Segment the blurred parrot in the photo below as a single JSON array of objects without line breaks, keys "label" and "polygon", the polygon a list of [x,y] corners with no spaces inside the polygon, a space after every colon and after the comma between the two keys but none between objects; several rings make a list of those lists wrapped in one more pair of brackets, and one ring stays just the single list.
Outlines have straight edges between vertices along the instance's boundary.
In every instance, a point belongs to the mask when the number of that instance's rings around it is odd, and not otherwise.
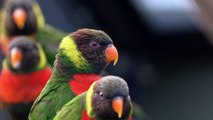
[{"label": "blurred parrot", "polygon": [[0,44],[2,51],[4,55],[7,54],[8,48],[9,43],[11,42],[12,38],[19,35],[23,35],[35,38],[31,40],[37,40],[43,47],[47,57],[48,62],[52,65],[54,61],[56,52],[56,50],[60,42],[61,38],[68,34],[60,30],[56,29],[49,25],[45,23],[44,17],[40,8],[40,7],[36,1],[32,0],[7,0],[1,11],[0,28]]},{"label": "blurred parrot", "polygon": [[37,96],[38,96],[45,85],[47,81],[51,75],[52,71],[50,67],[48,66],[46,58],[43,50],[40,44],[33,41],[28,39],[28,37],[21,36],[19,37],[15,37],[10,44],[8,53],[4,61],[3,62],[3,67],[2,72],[0,76],[0,101],[1,105],[0,107],[8,111],[11,115],[13,119],[14,120],[27,120],[30,109],[33,103]]},{"label": "blurred parrot", "polygon": [[104,32],[100,30],[88,29],[84,28],[76,31],[65,37],[63,39],[59,47],[55,62],[54,64],[53,73],[50,79],[41,93],[34,103],[31,109],[29,116],[29,120],[52,120],[56,114],[56,112],[60,110],[63,105],[65,104],[77,95],[88,90],[88,89],[93,82],[101,78],[101,72],[107,67],[110,62],[116,63],[118,59],[118,54],[117,50],[113,44],[113,42],[109,36]]},{"label": "blurred parrot", "polygon": [[131,99],[130,99],[128,86],[127,84],[122,78],[114,76],[107,76],[103,77],[99,80],[94,82],[90,87],[88,91],[81,94],[77,96],[69,102],[62,107],[62,108],[57,114],[53,120],[131,120],[131,107],[132,109]]}]

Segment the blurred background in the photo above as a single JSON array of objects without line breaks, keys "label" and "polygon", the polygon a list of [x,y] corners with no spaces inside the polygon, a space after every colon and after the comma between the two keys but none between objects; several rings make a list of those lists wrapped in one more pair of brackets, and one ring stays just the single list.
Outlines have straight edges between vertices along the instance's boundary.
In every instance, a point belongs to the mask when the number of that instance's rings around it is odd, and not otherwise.
[{"label": "blurred background", "polygon": [[37,0],[41,6],[47,23],[53,26],[68,32],[72,32],[80,28],[92,28],[104,30],[113,40],[115,45],[118,49],[120,58],[118,63],[115,67],[111,67],[107,70],[110,74],[122,76],[128,82],[132,99],[141,105],[145,113],[150,116],[153,120],[187,120],[191,119],[196,120],[212,120],[213,102],[213,42],[213,1],[209,0],[122,0],[95,0],[91,1],[85,0]]}]

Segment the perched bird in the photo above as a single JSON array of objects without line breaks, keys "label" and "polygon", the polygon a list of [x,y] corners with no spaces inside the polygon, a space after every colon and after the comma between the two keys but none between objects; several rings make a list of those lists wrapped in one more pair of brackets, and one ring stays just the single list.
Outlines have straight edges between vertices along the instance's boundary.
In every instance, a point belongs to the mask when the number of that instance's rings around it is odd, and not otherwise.
[{"label": "perched bird", "polygon": [[130,120],[131,118],[131,99],[130,99],[128,86],[127,84],[122,78],[114,76],[105,76],[91,85],[88,91],[81,94],[77,96],[69,102],[62,107],[62,108],[57,114],[53,120]]},{"label": "perched bird", "polygon": [[93,82],[101,78],[101,73],[109,63],[114,61],[115,65],[118,59],[118,54],[117,50],[113,44],[113,42],[109,36],[104,32],[100,30],[88,29],[84,28],[76,31],[65,37],[63,39],[59,47],[55,62],[54,64],[53,73],[50,79],[41,93],[34,103],[31,109],[29,116],[29,120],[52,120],[58,110],[65,104],[77,95],[88,90],[88,89]]},{"label": "perched bird", "polygon": [[52,71],[50,67],[48,66],[46,58],[42,48],[40,44],[34,42],[27,37],[22,36],[14,38],[12,41],[9,46],[9,51],[4,61],[3,62],[3,67],[2,72],[0,76],[0,97],[1,107],[4,108],[10,112],[14,120],[27,120],[30,109],[34,101],[40,93],[43,88],[51,75]]},{"label": "perched bird", "polygon": [[8,46],[11,41],[13,37],[20,35],[31,36],[29,37],[35,38],[31,40],[38,40],[42,45],[47,56],[48,61],[51,65],[54,61],[57,47],[58,46],[60,42],[62,37],[63,37],[68,34],[54,28],[47,24],[45,24],[45,20],[41,10],[37,2],[33,0],[7,0],[1,11],[0,28],[0,45],[4,55],[7,54],[8,50]]}]

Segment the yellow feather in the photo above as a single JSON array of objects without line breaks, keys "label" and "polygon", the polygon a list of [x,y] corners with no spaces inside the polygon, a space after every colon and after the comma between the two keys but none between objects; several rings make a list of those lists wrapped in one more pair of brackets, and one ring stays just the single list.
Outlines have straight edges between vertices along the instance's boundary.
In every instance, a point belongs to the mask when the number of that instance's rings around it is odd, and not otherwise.
[{"label": "yellow feather", "polygon": [[2,67],[6,69],[8,69],[8,64],[6,59],[5,58],[2,62]]},{"label": "yellow feather", "polygon": [[3,22],[4,22],[4,21],[6,14],[6,10],[5,9],[1,9],[0,14],[0,23],[1,21],[0,25],[1,24],[0,29],[0,35],[5,35],[5,31],[4,26],[5,23],[1,23]]},{"label": "yellow feather", "polygon": [[38,27],[38,29],[42,29],[43,28],[45,24],[45,20],[40,7],[38,4],[39,3],[34,2],[32,6],[33,10],[35,13],[37,17]]},{"label": "yellow feather", "polygon": [[92,98],[91,100],[93,93],[93,89],[95,82],[90,86],[90,87],[87,92],[86,97],[86,106],[87,114],[90,115],[88,116],[93,118],[94,116],[93,115],[92,102]]},{"label": "yellow feather", "polygon": [[74,41],[70,36],[65,36],[67,37],[64,37],[59,47],[61,49],[63,49],[63,54],[64,54],[68,57],[69,57],[70,60],[75,63],[75,65],[78,69],[82,69],[83,68],[88,67],[88,63],[86,59],[82,56],[81,52],[77,49],[77,46]]},{"label": "yellow feather", "polygon": [[47,62],[46,56],[43,50],[41,45],[38,43],[37,44],[38,48],[40,57],[39,66],[38,64],[38,69],[41,69],[46,66]]}]

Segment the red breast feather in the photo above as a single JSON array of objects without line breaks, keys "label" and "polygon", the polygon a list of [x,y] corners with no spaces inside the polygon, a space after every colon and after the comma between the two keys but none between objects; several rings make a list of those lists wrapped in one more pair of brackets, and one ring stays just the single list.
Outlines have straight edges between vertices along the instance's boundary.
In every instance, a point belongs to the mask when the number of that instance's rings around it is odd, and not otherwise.
[{"label": "red breast feather", "polygon": [[73,79],[69,82],[71,90],[73,91],[76,96],[88,90],[92,83],[95,81],[99,80],[101,77],[101,76],[94,74],[75,74],[74,76],[73,74]]},{"label": "red breast feather", "polygon": [[82,114],[82,119],[80,120],[95,120],[93,119],[88,116],[86,111],[85,110]]},{"label": "red breast feather", "polygon": [[13,73],[7,70],[8,69],[3,69],[0,78],[0,99],[5,102],[8,103],[15,103],[24,102],[28,103],[29,102],[33,102],[40,93],[43,88],[51,75],[52,71],[51,68],[47,67],[47,68],[34,72],[25,74],[19,74]]},{"label": "red breast feather", "polygon": [[[101,76],[94,74],[76,74],[72,76],[74,77],[72,78],[74,79],[70,80],[69,84],[71,89],[76,96],[88,90],[89,88],[92,84],[94,82],[100,79],[101,77]],[[82,119],[80,120],[95,120],[93,119],[88,116],[86,111],[85,110],[82,114]]]}]

